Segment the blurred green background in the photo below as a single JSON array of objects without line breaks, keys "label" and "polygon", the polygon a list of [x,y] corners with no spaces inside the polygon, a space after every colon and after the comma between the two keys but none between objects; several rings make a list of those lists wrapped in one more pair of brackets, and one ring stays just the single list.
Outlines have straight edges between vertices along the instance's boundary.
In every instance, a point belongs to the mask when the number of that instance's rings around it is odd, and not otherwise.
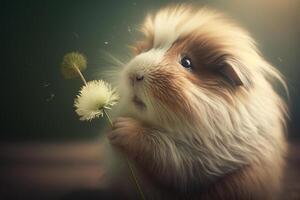
[{"label": "blurred green background", "polygon": [[90,123],[79,121],[74,111],[73,100],[78,90],[82,84],[80,79],[64,80],[58,68],[65,53],[76,50],[85,54],[88,59],[88,68],[84,73],[88,80],[99,78],[99,73],[109,67],[109,60],[104,59],[103,52],[108,52],[122,59],[129,55],[127,46],[138,36],[136,29],[142,22],[145,15],[150,11],[154,11],[162,6],[178,2],[191,2],[212,7],[225,12],[250,32],[257,41],[260,49],[267,60],[276,66],[286,77],[289,86],[291,98],[289,103],[291,114],[291,119],[289,135],[292,139],[299,137],[300,106],[298,103],[300,99],[299,89],[300,85],[298,60],[300,55],[300,1],[294,0],[237,0],[223,1],[219,0],[187,1],[169,1],[165,0],[143,1],[128,0],[120,1],[111,0],[101,1],[9,1],[1,0],[0,4],[1,64],[1,123],[1,140],[57,140],[91,138],[100,134],[101,127],[105,124],[105,120],[97,120]]}]

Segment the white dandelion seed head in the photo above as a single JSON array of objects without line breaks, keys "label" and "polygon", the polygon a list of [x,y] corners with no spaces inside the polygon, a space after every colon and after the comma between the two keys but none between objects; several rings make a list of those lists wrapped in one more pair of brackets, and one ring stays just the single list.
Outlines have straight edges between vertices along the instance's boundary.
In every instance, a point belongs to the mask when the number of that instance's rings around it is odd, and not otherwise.
[{"label": "white dandelion seed head", "polygon": [[106,109],[111,109],[112,106],[116,104],[119,98],[118,94],[117,94],[115,89],[112,88],[110,84],[102,80],[94,80],[96,81],[91,81],[86,84],[88,85],[83,86],[80,91],[75,100],[74,105],[76,109],[76,113],[80,116],[80,120],[91,120],[98,117],[103,116],[103,110]]}]

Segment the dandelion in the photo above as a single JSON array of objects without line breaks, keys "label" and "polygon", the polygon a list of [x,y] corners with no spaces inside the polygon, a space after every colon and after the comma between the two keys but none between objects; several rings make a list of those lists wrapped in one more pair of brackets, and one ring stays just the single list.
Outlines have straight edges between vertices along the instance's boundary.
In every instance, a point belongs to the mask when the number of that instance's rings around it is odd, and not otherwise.
[{"label": "dandelion", "polygon": [[76,113],[80,116],[80,120],[86,120],[88,121],[101,116],[102,117],[105,112],[106,109],[111,109],[112,106],[116,104],[119,98],[118,94],[117,94],[115,89],[112,88],[110,84],[102,80],[94,80],[96,81],[91,81],[81,88],[79,94],[75,100],[74,105],[76,109]]},{"label": "dandelion", "polygon": [[[94,80],[96,81],[91,81],[81,88],[79,94],[75,100],[74,105],[76,109],[76,113],[80,116],[80,120],[85,120],[89,121],[97,117],[101,117],[105,114],[109,121],[112,127],[112,122],[109,116],[106,111],[106,109],[111,109],[112,106],[116,104],[119,98],[114,88],[113,90],[110,84],[101,80]],[[141,187],[139,184],[133,168],[130,162],[126,157],[126,161],[132,177],[142,200],[146,200]]]},{"label": "dandelion", "polygon": [[63,61],[61,65],[61,71],[65,78],[70,79],[70,78],[74,78],[80,76],[80,77],[86,86],[86,81],[84,77],[81,72],[82,71],[86,69],[87,65],[87,61],[84,55],[81,54],[77,52],[70,52],[72,53],[68,53],[64,56]]},{"label": "dandelion", "polygon": [[[82,70],[86,69],[87,62],[85,57],[81,54],[77,52],[72,52],[65,55],[62,62],[61,67],[61,71],[65,78],[72,78],[80,76],[84,84],[78,94],[74,101],[74,105],[76,113],[80,116],[80,120],[85,120],[89,121],[96,118],[101,117],[105,114],[109,121],[111,126],[113,126],[111,119],[106,111],[112,108],[118,101],[119,97],[114,88],[112,88],[110,84],[102,80],[96,80],[88,82],[86,80],[81,72]],[[134,182],[142,200],[145,200],[145,197],[132,167],[129,160],[126,157],[127,164]]]}]

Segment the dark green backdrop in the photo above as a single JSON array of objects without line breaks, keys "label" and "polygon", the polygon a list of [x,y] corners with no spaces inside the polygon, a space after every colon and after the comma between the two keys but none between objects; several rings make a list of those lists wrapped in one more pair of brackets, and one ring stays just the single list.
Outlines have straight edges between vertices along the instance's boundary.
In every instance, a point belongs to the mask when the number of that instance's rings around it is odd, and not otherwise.
[{"label": "dark green backdrop", "polygon": [[[91,137],[98,135],[104,123],[100,120],[90,123],[79,121],[72,106],[73,99],[81,84],[79,79],[66,81],[62,77],[59,70],[59,66],[63,55],[67,52],[76,50],[84,53],[88,59],[88,69],[85,73],[89,80],[97,78],[99,73],[108,66],[108,62],[103,59],[103,50],[121,57],[128,54],[127,44],[131,42],[138,33],[134,30],[142,21],[147,12],[154,10],[169,3],[180,2],[184,1],[169,1],[165,0],[145,1],[120,0],[100,1],[2,1],[0,2],[1,38],[1,110],[1,140],[18,140],[29,139],[40,140]],[[290,124],[290,136],[297,137],[300,119],[299,93],[300,81],[298,77],[300,71],[298,63],[300,48],[299,44],[300,28],[300,3],[296,0],[285,0],[263,1],[257,0],[231,1],[204,0],[202,1],[192,1],[202,5],[206,5],[216,8],[229,14],[252,33],[253,37],[258,41],[259,47],[267,59],[279,68],[286,77],[289,85],[291,98],[290,105],[292,122]]]}]

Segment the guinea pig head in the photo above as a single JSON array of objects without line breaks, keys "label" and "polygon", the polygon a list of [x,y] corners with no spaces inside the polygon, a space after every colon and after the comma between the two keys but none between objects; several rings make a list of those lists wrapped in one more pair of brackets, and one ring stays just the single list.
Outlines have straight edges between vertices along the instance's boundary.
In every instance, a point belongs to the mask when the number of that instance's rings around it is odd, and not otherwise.
[{"label": "guinea pig head", "polygon": [[205,8],[196,10],[188,6],[179,6],[175,7],[168,7],[153,15],[147,17],[141,28],[144,38],[133,45],[134,57],[124,68],[122,72],[122,77],[129,93],[128,97],[137,113],[151,120],[171,126],[186,124],[204,124],[214,118],[228,118],[232,109],[236,109],[237,101],[241,103],[251,96],[251,91],[265,83],[265,76],[272,76],[280,79],[280,75],[259,55],[254,42],[248,33],[219,13]]}]

